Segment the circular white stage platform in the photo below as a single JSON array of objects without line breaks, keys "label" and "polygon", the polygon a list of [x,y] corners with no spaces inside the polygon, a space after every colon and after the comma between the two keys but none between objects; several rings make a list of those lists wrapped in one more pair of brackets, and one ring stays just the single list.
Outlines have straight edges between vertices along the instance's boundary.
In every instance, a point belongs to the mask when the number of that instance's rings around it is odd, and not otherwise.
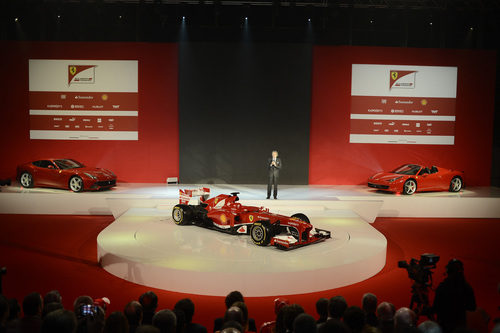
[{"label": "circular white stage platform", "polygon": [[172,291],[196,294],[222,296],[233,290],[239,290],[247,296],[269,296],[306,293],[332,289],[362,281],[374,275],[384,267],[386,258],[386,238],[369,224],[350,211],[323,211],[322,217],[310,217],[314,226],[332,231],[332,238],[320,243],[284,252],[272,247],[259,247],[253,244],[250,237],[229,235],[193,226],[176,226],[171,219],[169,209],[146,208],[131,208],[100,233],[97,240],[99,261],[104,269],[116,276],[138,284]]}]

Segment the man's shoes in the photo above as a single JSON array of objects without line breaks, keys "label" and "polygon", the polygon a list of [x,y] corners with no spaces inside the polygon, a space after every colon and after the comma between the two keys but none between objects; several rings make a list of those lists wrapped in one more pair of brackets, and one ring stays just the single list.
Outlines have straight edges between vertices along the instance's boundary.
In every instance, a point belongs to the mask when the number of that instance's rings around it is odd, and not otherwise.
[{"label": "man's shoes", "polygon": [[277,197],[274,197],[274,200],[277,200]]},{"label": "man's shoes", "polygon": [[267,195],[266,199],[270,199],[269,195],[268,197]]}]

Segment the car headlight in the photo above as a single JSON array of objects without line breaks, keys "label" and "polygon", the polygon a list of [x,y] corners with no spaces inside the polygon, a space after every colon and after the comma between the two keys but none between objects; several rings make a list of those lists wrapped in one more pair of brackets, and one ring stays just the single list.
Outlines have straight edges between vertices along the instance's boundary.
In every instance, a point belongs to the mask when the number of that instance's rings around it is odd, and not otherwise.
[{"label": "car headlight", "polygon": [[396,177],[388,180],[388,182],[392,182],[391,183],[397,180],[402,178],[402,176],[398,176],[400,177]]},{"label": "car headlight", "polygon": [[83,173],[86,175],[90,178],[94,180],[97,180],[97,177],[93,175],[88,173]]}]

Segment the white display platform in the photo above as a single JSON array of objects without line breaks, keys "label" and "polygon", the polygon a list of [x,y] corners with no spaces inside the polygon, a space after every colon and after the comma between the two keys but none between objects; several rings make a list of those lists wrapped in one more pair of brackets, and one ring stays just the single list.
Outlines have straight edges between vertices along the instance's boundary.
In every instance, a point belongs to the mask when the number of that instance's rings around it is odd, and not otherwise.
[{"label": "white display platform", "polygon": [[[238,191],[241,199],[258,206],[272,207],[281,205],[286,201],[307,201],[309,205],[323,205],[319,201],[328,202],[328,209],[349,209],[354,211],[365,220],[371,222],[377,217],[418,217],[441,218],[500,218],[500,189],[493,187],[468,188],[458,193],[440,192],[418,193],[408,196],[379,192],[362,185],[322,186],[314,185],[280,186],[279,200],[265,200],[266,185],[237,185],[219,184],[217,185],[203,185],[210,187],[213,195]],[[81,215],[109,215],[113,214],[117,217],[131,207],[155,207],[163,201],[169,200],[169,204],[177,201],[179,188],[195,188],[202,185],[131,184],[120,184],[111,191],[75,193],[65,190],[36,188],[32,189],[23,189],[18,186],[0,187],[0,214],[58,214]],[[147,203],[144,199],[157,201]],[[116,209],[110,209],[111,204]]]},{"label": "white display platform", "polygon": [[[359,282],[377,274],[385,266],[387,241],[381,233],[349,210],[324,210],[326,217],[319,217],[319,210],[315,210],[315,217],[309,214],[313,226],[332,231],[332,238],[320,243],[288,251],[279,250],[273,247],[260,247],[253,244],[248,235],[230,235],[194,226],[176,226],[171,219],[171,209],[159,208],[131,208],[100,233],[97,240],[99,261],[104,269],[115,276],[142,285],[179,292],[206,295],[225,296],[230,290],[239,290],[247,296],[271,296],[315,292],[339,287]],[[283,210],[298,211],[292,206]],[[249,203],[242,200],[242,204]]]}]

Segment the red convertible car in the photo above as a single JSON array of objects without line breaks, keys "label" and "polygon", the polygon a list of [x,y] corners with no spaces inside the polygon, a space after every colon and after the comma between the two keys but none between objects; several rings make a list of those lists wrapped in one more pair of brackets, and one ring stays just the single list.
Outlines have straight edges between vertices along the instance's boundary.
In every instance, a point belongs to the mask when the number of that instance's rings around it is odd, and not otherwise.
[{"label": "red convertible car", "polygon": [[433,166],[431,168],[415,164],[405,164],[390,172],[382,172],[374,175],[368,179],[368,186],[380,190],[391,192],[402,193],[408,195],[414,194],[415,192],[430,191],[442,191],[459,192],[464,186],[464,172]]},{"label": "red convertible car", "polygon": [[116,185],[116,175],[107,169],[88,167],[72,159],[45,159],[24,164],[17,167],[17,178],[22,186],[27,188],[38,187],[44,187],[68,189],[75,192],[81,192],[85,190],[95,190],[108,189]]},{"label": "red convertible car", "polygon": [[[180,190],[180,204],[173,207],[172,214],[173,220],[178,225],[194,225],[236,235],[250,235],[252,240],[256,245],[263,246],[271,245],[283,250],[287,250],[320,242],[331,237],[331,232],[313,227],[306,215],[299,213],[290,217],[272,213],[267,209],[262,207],[246,206],[239,203],[238,192],[234,192],[229,195],[224,194],[208,199],[209,189],[204,188],[197,190]],[[193,196],[200,196],[199,204],[188,204]]]}]

